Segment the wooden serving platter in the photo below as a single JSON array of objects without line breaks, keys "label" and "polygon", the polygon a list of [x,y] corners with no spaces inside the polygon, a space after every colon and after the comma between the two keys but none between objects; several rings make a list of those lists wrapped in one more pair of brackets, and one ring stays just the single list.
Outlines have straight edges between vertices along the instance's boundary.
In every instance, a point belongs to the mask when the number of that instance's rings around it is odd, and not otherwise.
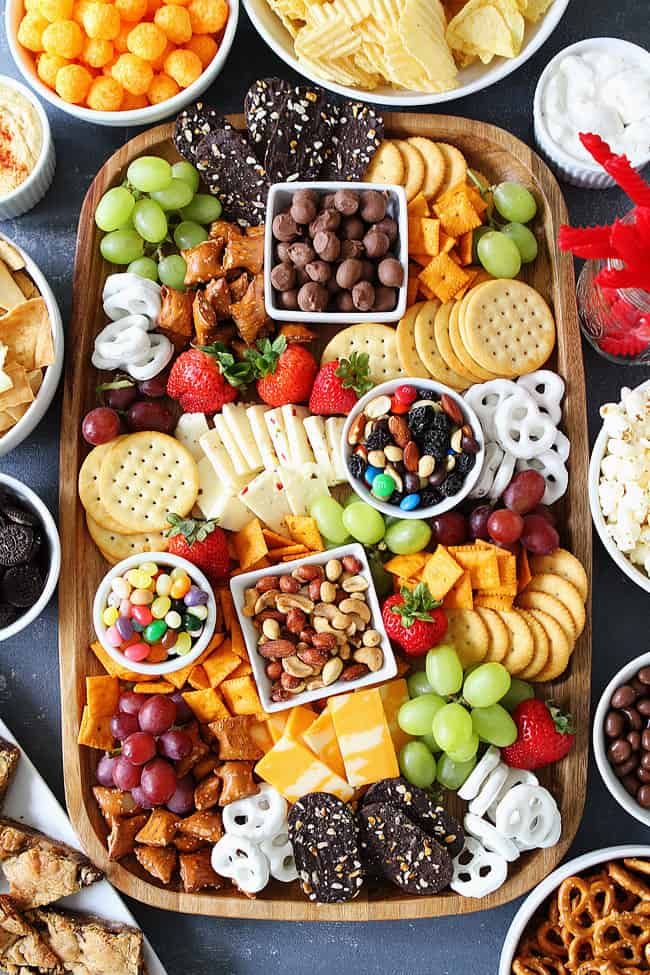
[{"label": "wooden serving platter", "polygon": [[[228,889],[195,895],[157,885],[141,868],[133,856],[117,863],[108,861],[104,840],[106,829],[92,792],[97,755],[90,749],[77,747],[77,738],[85,693],[85,677],[101,670],[88,646],[93,638],[91,607],[96,587],[107,567],[86,530],[83,509],[77,497],[77,473],[87,451],[80,434],[81,417],[95,405],[97,376],[90,363],[94,337],[105,323],[101,303],[102,285],[110,269],[98,252],[100,236],[93,219],[97,203],[107,189],[119,183],[129,162],[147,152],[175,161],[179,158],[171,141],[172,124],[166,124],[134,137],[105,163],[86,194],[79,223],[74,280],[74,296],[65,379],[60,461],[60,526],[63,549],[59,626],[63,745],[66,797],[70,817],[84,849],[118,889],[137,900],[159,908],[193,914],[295,921],[374,921],[463,914],[498,906],[526,893],[556,867],[568,849],[580,822],[585,798],[588,753],[591,662],[590,614],[565,675],[543,691],[574,713],[578,729],[575,745],[568,757],[540,774],[541,781],[552,791],[562,812],[562,838],[556,847],[525,854],[509,868],[508,881],[493,894],[481,900],[464,899],[450,892],[431,897],[407,897],[395,888],[368,885],[357,899],[347,904],[319,905],[308,902],[296,885],[272,884],[255,900]],[[569,218],[558,184],[542,160],[523,143],[498,127],[462,118],[400,113],[386,115],[386,131],[392,138],[422,135],[454,144],[492,181],[514,179],[530,187],[539,202],[538,232],[544,239],[537,260],[526,268],[526,278],[553,306],[557,323],[557,347],[550,364],[567,380],[563,426],[571,442],[569,490],[560,505],[562,543],[579,557],[591,579],[591,524],[587,496],[588,444],[585,390],[572,258],[556,250],[557,229]],[[242,127],[244,118],[237,116],[233,123]]]}]

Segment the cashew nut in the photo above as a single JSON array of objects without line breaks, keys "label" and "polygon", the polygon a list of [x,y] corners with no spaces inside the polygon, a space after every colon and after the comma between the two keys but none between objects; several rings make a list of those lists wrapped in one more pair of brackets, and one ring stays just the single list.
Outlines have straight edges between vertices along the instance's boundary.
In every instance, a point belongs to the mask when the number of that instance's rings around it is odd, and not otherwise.
[{"label": "cashew nut", "polygon": [[363,640],[363,645],[367,647],[377,647],[381,642],[381,635],[376,629],[369,629],[364,632],[362,640]]},{"label": "cashew nut", "polygon": [[264,620],[262,627],[262,631],[265,637],[274,640],[279,638],[281,633],[280,626],[277,620],[269,618]]},{"label": "cashew nut", "polygon": [[350,619],[349,615],[342,613],[337,609],[336,614],[332,618],[331,623],[335,630],[344,630],[348,627],[350,623]]},{"label": "cashew nut", "polygon": [[360,599],[356,598],[346,598],[339,603],[339,610],[346,614],[354,614],[360,617],[366,623],[370,622],[371,616],[370,609],[366,603]]},{"label": "cashew nut", "polygon": [[282,659],[282,666],[285,671],[295,677],[302,678],[313,676],[314,672],[313,668],[300,660],[296,655],[293,655]]},{"label": "cashew nut", "polygon": [[294,594],[282,593],[276,598],[276,608],[283,613],[288,613],[291,608],[298,608],[309,614],[314,608],[314,602],[308,597],[298,593]]},{"label": "cashew nut", "polygon": [[243,615],[249,618],[255,616],[255,608],[258,598],[258,592],[254,589],[246,589],[244,595],[244,604],[242,610]]},{"label": "cashew nut", "polygon": [[339,656],[341,660],[346,660],[350,659],[352,652],[351,645],[347,641],[339,646]]},{"label": "cashew nut", "polygon": [[325,686],[323,680],[319,677],[313,679],[306,682],[306,687],[307,691],[312,691],[321,689]]},{"label": "cashew nut", "polygon": [[368,580],[363,576],[357,574],[343,581],[342,586],[343,590],[348,593],[357,592],[362,592],[367,590],[369,586]]},{"label": "cashew nut", "polygon": [[359,663],[365,664],[371,672],[376,672],[382,668],[384,660],[384,654],[379,646],[371,647],[365,646],[355,651],[352,658]]},{"label": "cashew nut", "polygon": [[278,589],[271,589],[260,595],[255,604],[254,609],[254,615],[257,615],[267,608],[271,606],[275,607],[277,598],[281,595],[281,591]]}]

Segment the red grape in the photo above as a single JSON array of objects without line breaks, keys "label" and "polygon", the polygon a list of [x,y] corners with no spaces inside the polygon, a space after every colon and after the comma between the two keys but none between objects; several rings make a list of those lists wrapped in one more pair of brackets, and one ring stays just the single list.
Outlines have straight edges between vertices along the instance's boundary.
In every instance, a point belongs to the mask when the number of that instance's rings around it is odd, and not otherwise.
[{"label": "red grape", "polygon": [[131,790],[132,797],[137,806],[143,809],[152,809],[156,803],[151,802],[142,789],[140,784]]},{"label": "red grape", "polygon": [[434,530],[434,537],[438,543],[447,546],[463,544],[466,540],[467,536],[467,522],[465,516],[459,512],[454,511],[450,511],[434,517],[431,522]]},{"label": "red grape", "polygon": [[137,765],[133,764],[123,756],[119,756],[116,761],[113,771],[113,781],[115,786],[119,789],[128,791],[138,786],[140,783],[142,769]]},{"label": "red grape", "polygon": [[116,739],[122,741],[139,730],[138,720],[136,714],[120,713],[111,717],[110,726],[111,732]]},{"label": "red grape", "polygon": [[494,509],[489,505],[480,505],[473,510],[469,517],[469,523],[470,533],[473,538],[478,539],[489,540],[490,535],[487,526],[488,520]]},{"label": "red grape", "polygon": [[112,409],[105,407],[98,407],[87,413],[82,422],[82,434],[87,443],[94,445],[99,445],[109,442],[121,433],[121,423],[120,416]]},{"label": "red grape", "polygon": [[144,400],[135,402],[129,409],[126,416],[127,425],[130,431],[153,431],[171,434],[176,424],[175,416],[169,406],[156,400]]},{"label": "red grape", "polygon": [[170,695],[170,699],[176,704],[177,711],[175,724],[182,725],[186,724],[193,719],[193,713],[185,701],[181,691],[176,691],[174,694]]},{"label": "red grape", "polygon": [[123,756],[129,760],[132,764],[142,765],[151,760],[156,754],[156,742],[152,735],[144,732],[136,732],[123,741],[122,750]]},{"label": "red grape", "polygon": [[106,388],[100,389],[106,406],[119,411],[127,410],[132,403],[136,400],[138,391],[135,383],[130,383],[129,385],[112,388]]},{"label": "red grape", "polygon": [[190,775],[186,775],[182,779],[178,780],[176,789],[174,793],[167,803],[167,808],[177,815],[185,815],[191,813],[194,808],[194,781]]},{"label": "red grape", "polygon": [[556,517],[553,511],[545,505],[539,504],[528,514],[533,514],[538,515],[544,518],[554,527],[556,526]]},{"label": "red grape", "polygon": [[169,369],[148,380],[139,381],[137,386],[139,393],[143,396],[153,398],[159,398],[166,395],[167,385]]},{"label": "red grape", "polygon": [[559,547],[559,536],[557,530],[542,514],[529,514],[524,519],[524,526],[521,538],[522,545],[530,552],[537,555],[546,555],[551,553]]},{"label": "red grape", "polygon": [[156,805],[166,804],[173,796],[177,788],[177,780],[175,772],[171,764],[163,758],[155,758],[146,765],[143,770],[140,783],[145,796]]},{"label": "red grape", "polygon": [[119,696],[118,707],[119,712],[137,715],[143,705],[148,699],[145,695],[130,691],[125,691]]},{"label": "red grape", "polygon": [[113,787],[114,783],[113,776],[113,772],[117,759],[108,755],[103,755],[99,760],[96,771],[96,780],[99,785],[106,787]]},{"label": "red grape", "polygon": [[170,730],[162,734],[158,742],[159,751],[162,755],[171,760],[177,761],[186,757],[192,751],[193,745],[192,740],[186,732],[179,730]]},{"label": "red grape", "polygon": [[497,543],[511,544],[519,539],[523,531],[524,523],[522,516],[509,509],[503,508],[492,512],[488,519],[487,525],[490,537]]},{"label": "red grape", "polygon": [[546,488],[545,479],[539,471],[532,469],[526,469],[517,473],[512,479],[503,494],[503,500],[508,508],[522,515],[531,511],[540,503]]},{"label": "red grape", "polygon": [[155,736],[160,735],[169,730],[175,722],[176,716],[176,704],[164,695],[154,695],[148,699],[139,711],[138,719],[141,730]]}]

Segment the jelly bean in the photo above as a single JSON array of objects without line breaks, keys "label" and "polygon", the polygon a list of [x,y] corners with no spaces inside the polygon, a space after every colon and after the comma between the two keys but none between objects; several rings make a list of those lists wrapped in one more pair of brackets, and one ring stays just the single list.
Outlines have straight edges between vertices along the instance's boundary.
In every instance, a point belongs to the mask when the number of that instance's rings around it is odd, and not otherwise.
[{"label": "jelly bean", "polygon": [[110,626],[106,631],[105,636],[108,643],[113,647],[120,647],[122,643],[122,638],[119,632],[115,626]]},{"label": "jelly bean", "polygon": [[365,480],[368,485],[372,485],[374,480],[378,475],[382,473],[382,469],[372,466],[373,465],[368,465],[365,472],[364,477]]},{"label": "jelly bean", "polygon": [[133,626],[129,618],[120,616],[117,620],[115,625],[123,640],[127,640],[131,638],[133,634]]},{"label": "jelly bean", "polygon": [[181,567],[175,567],[170,574],[171,579],[174,580],[181,578],[187,578],[187,574],[185,570]]},{"label": "jelly bean", "polygon": [[144,630],[145,624],[137,622],[135,619],[131,619],[132,627],[135,632],[139,634]]},{"label": "jelly bean", "polygon": [[208,612],[207,606],[202,605],[196,606],[188,607],[188,612],[194,616],[196,616],[199,620],[203,621],[207,618]]},{"label": "jelly bean", "polygon": [[165,615],[164,620],[167,626],[175,630],[179,629],[181,625],[182,619],[181,615],[175,610],[171,610]]},{"label": "jelly bean", "polygon": [[372,492],[378,499],[385,499],[391,496],[395,489],[395,481],[389,474],[381,473],[374,478],[372,484]]},{"label": "jelly bean", "polygon": [[199,587],[195,585],[192,585],[184,598],[184,602],[187,607],[192,607],[206,604],[208,600],[208,594]]},{"label": "jelly bean", "polygon": [[177,639],[178,635],[176,630],[170,628],[166,632],[162,638],[161,643],[162,647],[167,651],[171,650],[175,646]]},{"label": "jelly bean", "polygon": [[108,606],[119,608],[121,601],[120,597],[115,593],[113,592],[109,594],[107,601]]},{"label": "jelly bean", "polygon": [[171,608],[171,600],[166,596],[160,596],[154,600],[150,607],[154,619],[163,619],[170,610]]},{"label": "jelly bean", "polygon": [[152,584],[152,579],[150,574],[142,571],[139,569],[131,569],[127,574],[127,580],[134,588],[143,589],[149,588]]},{"label": "jelly bean", "polygon": [[169,596],[172,583],[171,577],[168,574],[164,573],[157,577],[155,585],[157,594],[161,596]]},{"label": "jelly bean", "polygon": [[112,591],[121,599],[128,598],[132,587],[126,579],[122,577],[112,579],[111,586]]},{"label": "jelly bean", "polygon": [[170,594],[173,598],[178,599],[184,597],[189,590],[191,585],[190,579],[186,576],[185,578],[178,578],[173,581]]},{"label": "jelly bean", "polygon": [[174,648],[176,654],[183,655],[188,653],[192,647],[192,639],[189,634],[185,632],[181,632],[178,636]]},{"label": "jelly bean", "polygon": [[200,619],[188,612],[183,617],[183,625],[186,630],[191,633],[201,628],[202,624]]},{"label": "jelly bean", "polygon": [[140,571],[144,572],[150,576],[154,576],[159,572],[157,564],[153,562],[144,562],[139,567]]},{"label": "jelly bean", "polygon": [[133,605],[150,605],[154,599],[154,594],[150,590],[138,588],[131,593],[130,600]]},{"label": "jelly bean", "polygon": [[102,621],[106,627],[110,627],[116,622],[119,616],[117,608],[113,607],[108,607],[103,610],[102,616]]},{"label": "jelly bean", "polygon": [[132,614],[132,605],[128,599],[123,599],[120,603],[119,608],[120,616],[126,617],[130,618]]},{"label": "jelly bean", "polygon": [[149,656],[150,648],[146,643],[139,642],[126,647],[123,654],[130,660],[136,662],[140,662],[144,660]]},{"label": "jelly bean", "polygon": [[132,619],[141,625],[146,626],[152,622],[153,618],[152,614],[148,606],[137,606],[137,605],[132,608]]},{"label": "jelly bean", "polygon": [[413,493],[404,497],[401,501],[399,507],[403,510],[413,510],[419,506],[421,502],[421,496],[417,493]]},{"label": "jelly bean", "polygon": [[143,632],[143,637],[146,642],[150,644],[153,644],[159,641],[164,635],[167,629],[167,624],[162,620],[155,620],[146,626]]}]

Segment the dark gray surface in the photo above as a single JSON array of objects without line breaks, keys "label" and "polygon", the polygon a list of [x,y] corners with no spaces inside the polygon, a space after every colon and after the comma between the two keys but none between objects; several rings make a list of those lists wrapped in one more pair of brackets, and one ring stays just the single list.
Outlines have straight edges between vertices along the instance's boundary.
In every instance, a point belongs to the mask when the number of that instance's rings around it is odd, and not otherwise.
[{"label": "dark gray surface", "polygon": [[[496,972],[501,946],[517,902],[494,911],[455,918],[365,925],[253,923],[166,914],[129,903],[171,975],[252,975],[260,971],[280,975],[305,969],[312,973],[424,973],[432,970],[441,975]],[[16,221],[0,224],[1,229],[29,251],[46,275],[58,298],[65,322],[69,316],[76,227],[82,199],[98,167],[136,130],[91,128],[47,107],[58,154],[56,177],[48,196],[35,210]],[[26,632],[0,646],[0,712],[58,796],[63,800],[57,653],[56,608],[55,602]],[[482,93],[442,106],[445,113],[462,115],[499,124],[531,144],[532,140],[532,98],[536,82],[547,61],[563,47],[587,36],[617,36],[649,46],[648,0],[571,0],[566,16],[544,47],[519,71]],[[594,545],[594,665],[592,695],[594,703],[615,670],[646,649],[648,597],[617,570],[596,538]],[[275,73],[288,76],[288,69],[267,49],[242,12],[236,43],[226,68],[206,97],[224,111],[240,111],[243,92],[255,77]],[[58,404],[28,441],[0,462],[0,469],[25,480],[56,511],[58,488]],[[571,851],[573,855],[615,843],[648,841],[648,831],[623,813],[606,792],[592,762],[584,820]],[[592,442],[598,427],[597,406],[617,397],[621,385],[635,385],[647,377],[647,370],[610,365],[584,346]],[[573,223],[603,222],[624,211],[626,204],[618,189],[599,194],[566,187],[565,191]],[[0,42],[0,70],[17,75],[3,36]]]}]

